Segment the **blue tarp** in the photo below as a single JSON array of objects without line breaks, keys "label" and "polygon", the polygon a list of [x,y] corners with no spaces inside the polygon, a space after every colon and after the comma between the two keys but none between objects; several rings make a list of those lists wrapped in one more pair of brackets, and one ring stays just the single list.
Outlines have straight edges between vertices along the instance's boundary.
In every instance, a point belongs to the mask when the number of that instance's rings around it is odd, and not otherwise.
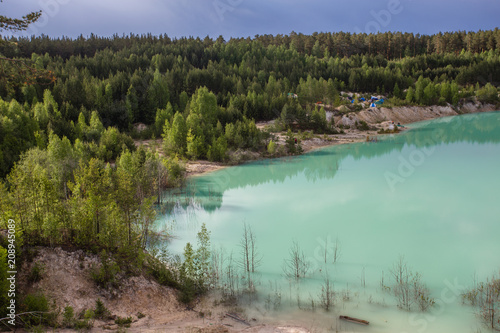
[{"label": "blue tarp", "polygon": [[360,99],[359,97],[359,101],[366,101],[365,98],[361,97]]}]

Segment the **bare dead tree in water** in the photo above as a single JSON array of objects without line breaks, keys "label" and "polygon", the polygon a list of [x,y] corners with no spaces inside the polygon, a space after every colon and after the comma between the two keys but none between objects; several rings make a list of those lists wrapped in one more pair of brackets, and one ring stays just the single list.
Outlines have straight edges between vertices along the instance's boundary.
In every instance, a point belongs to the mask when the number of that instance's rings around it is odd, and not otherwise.
[{"label": "bare dead tree in water", "polygon": [[294,240],[291,247],[289,251],[289,258],[284,260],[283,269],[284,274],[287,278],[292,279],[298,280],[301,278],[305,277],[308,272],[309,268],[309,264],[306,259],[304,254],[299,245],[297,241]]},{"label": "bare dead tree in water", "polygon": [[335,295],[334,286],[330,279],[328,272],[326,272],[324,278],[323,283],[321,287],[320,300],[321,307],[326,311],[328,311],[334,306],[335,302]]},{"label": "bare dead tree in water", "polygon": [[412,303],[412,299],[410,296],[410,291],[411,283],[410,285],[411,276],[410,272],[406,263],[402,255],[394,265],[391,271],[395,283],[393,287],[393,291],[396,298],[398,307],[409,311],[411,307]]},{"label": "bare dead tree in water", "polygon": [[215,288],[220,287],[220,284],[223,279],[224,272],[224,268],[226,259],[224,255],[224,251],[222,247],[218,249],[213,246],[211,253],[211,283]]},{"label": "bare dead tree in water", "polygon": [[396,299],[398,307],[407,311],[411,311],[413,305],[416,304],[420,311],[425,311],[435,304],[433,297],[431,297],[428,289],[422,281],[421,275],[417,272],[413,272],[406,262],[403,256],[400,257],[391,270],[391,274],[394,280],[394,284],[392,290]]},{"label": "bare dead tree in water", "polygon": [[228,258],[226,267],[225,268],[225,282],[223,290],[224,294],[232,298],[236,297],[239,291],[239,277],[234,263],[232,251]]},{"label": "bare dead tree in water", "polygon": [[253,231],[249,225],[245,222],[244,224],[243,235],[240,241],[241,253],[240,265],[246,273],[254,273],[261,262],[262,257],[259,254],[257,248],[257,242],[256,237]]},{"label": "bare dead tree in water", "polygon": [[337,237],[333,246],[333,263],[336,263],[339,259],[341,256],[341,246],[340,242],[338,238]]},{"label": "bare dead tree in water", "polygon": [[480,283],[471,289],[466,291],[462,295],[462,299],[464,302],[476,307],[478,316],[483,324],[492,329],[500,332],[500,278],[493,276],[492,278]]},{"label": "bare dead tree in water", "polygon": [[247,289],[250,291],[254,291],[254,283],[252,275],[260,264],[262,257],[258,254],[257,247],[257,242],[256,237],[253,231],[249,225],[244,221],[243,230],[243,234],[241,240],[240,239],[241,256],[239,260],[239,264],[246,275],[246,279]]}]

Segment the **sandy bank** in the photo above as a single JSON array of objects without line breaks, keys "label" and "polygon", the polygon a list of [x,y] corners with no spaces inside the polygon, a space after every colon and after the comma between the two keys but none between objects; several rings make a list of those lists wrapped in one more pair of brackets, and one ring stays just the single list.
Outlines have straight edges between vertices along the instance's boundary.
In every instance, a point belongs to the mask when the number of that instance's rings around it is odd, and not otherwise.
[{"label": "sandy bank", "polygon": [[[468,103],[454,109],[452,106],[431,106],[427,107],[413,106],[386,108],[371,108],[358,112],[353,112],[341,115],[337,114],[333,115],[336,126],[342,125],[352,128],[345,130],[345,134],[329,135],[315,135],[309,139],[302,140],[301,145],[305,153],[320,148],[330,146],[360,142],[366,141],[367,136],[372,137],[376,136],[379,129],[387,129],[392,121],[406,125],[411,123],[443,117],[454,116],[468,113],[489,112],[497,110],[495,106],[490,104],[480,104]],[[186,163],[187,177],[200,175],[215,171],[230,166],[219,163],[204,161],[190,161]],[[377,130],[365,131],[361,131],[354,128],[356,123],[360,121],[364,121]],[[284,132],[276,134],[278,144],[284,145],[286,137]],[[256,123],[259,129],[264,130],[273,123],[273,121]],[[257,154],[249,160],[256,160],[266,158]]]},{"label": "sandy bank", "polygon": [[[38,247],[33,261],[29,263],[25,262],[18,281],[23,293],[35,293],[40,291],[46,296],[56,312],[61,311],[68,306],[73,307],[76,318],[88,309],[94,308],[96,300],[100,299],[113,317],[106,320],[95,320],[91,332],[139,332],[143,333],[164,332],[194,332],[198,333],[249,332],[307,333],[311,330],[288,323],[270,324],[238,313],[238,308],[231,306],[214,305],[214,298],[206,297],[199,301],[192,310],[177,301],[175,290],[161,285],[141,275],[129,277],[118,276],[118,288],[109,290],[97,287],[91,278],[91,267],[99,267],[101,262],[98,256],[86,253],[80,250],[72,252],[57,248],[48,248]],[[43,265],[42,279],[32,284],[26,282],[33,263]],[[131,317],[132,322],[129,328],[120,328],[114,321],[118,316],[124,318]],[[76,332],[73,328],[48,329],[47,332]],[[243,317],[246,323],[240,322],[226,314],[230,312]],[[58,320],[62,320],[61,313]]]}]

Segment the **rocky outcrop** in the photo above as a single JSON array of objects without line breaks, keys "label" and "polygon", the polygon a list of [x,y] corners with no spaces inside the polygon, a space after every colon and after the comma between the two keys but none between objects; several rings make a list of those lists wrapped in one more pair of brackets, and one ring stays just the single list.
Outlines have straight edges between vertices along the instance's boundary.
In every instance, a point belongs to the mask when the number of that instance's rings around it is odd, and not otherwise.
[{"label": "rocky outcrop", "polygon": [[481,104],[467,103],[460,107],[455,109],[450,106],[432,106],[426,107],[412,106],[387,108],[383,107],[379,108],[371,108],[355,113],[354,112],[337,117],[335,117],[335,122],[337,126],[340,125],[352,127],[356,122],[361,120],[371,124],[378,124],[387,121],[393,121],[396,123],[406,124],[414,122],[467,113],[495,111],[496,109],[494,105],[488,104],[485,105]]}]

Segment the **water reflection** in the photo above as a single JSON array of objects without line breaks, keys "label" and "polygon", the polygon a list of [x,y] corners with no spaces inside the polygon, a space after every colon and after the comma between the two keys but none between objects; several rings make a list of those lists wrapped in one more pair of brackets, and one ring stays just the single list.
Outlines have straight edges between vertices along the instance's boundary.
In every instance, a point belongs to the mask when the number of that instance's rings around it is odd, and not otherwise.
[{"label": "water reflection", "polygon": [[194,205],[210,212],[217,210],[221,207],[224,193],[229,190],[268,183],[283,183],[287,179],[303,174],[310,183],[334,178],[337,173],[351,171],[343,166],[343,161],[348,158],[356,160],[369,159],[400,151],[406,148],[424,149],[439,145],[445,145],[461,142],[479,144],[500,143],[500,112],[465,115],[434,120],[411,125],[409,131],[396,135],[380,136],[378,142],[371,142],[341,145],[318,150],[301,156],[259,161],[236,167],[221,170],[206,176],[192,178],[183,189],[168,193],[169,200],[163,204],[162,211],[170,211],[176,207],[186,209]]}]

